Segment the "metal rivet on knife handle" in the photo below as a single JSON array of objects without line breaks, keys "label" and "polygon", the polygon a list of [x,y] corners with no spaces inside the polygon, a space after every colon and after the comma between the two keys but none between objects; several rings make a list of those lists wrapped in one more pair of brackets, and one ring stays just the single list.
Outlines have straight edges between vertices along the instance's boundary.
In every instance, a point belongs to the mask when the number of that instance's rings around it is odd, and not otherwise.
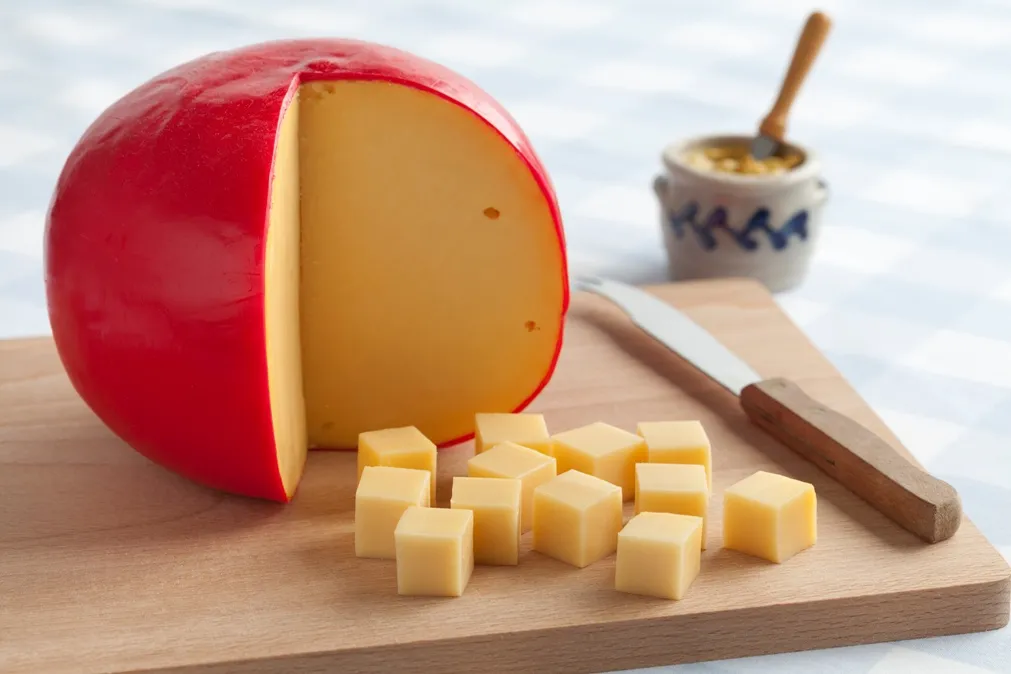
[{"label": "metal rivet on knife handle", "polygon": [[938,542],[950,538],[960,526],[962,515],[960,498],[951,485],[930,475],[902,456],[888,443],[858,423],[821,405],[806,394],[794,383],[784,379],[770,379],[745,386],[740,395],[740,404],[752,422],[816,465],[833,478],[898,524],[927,542]]}]

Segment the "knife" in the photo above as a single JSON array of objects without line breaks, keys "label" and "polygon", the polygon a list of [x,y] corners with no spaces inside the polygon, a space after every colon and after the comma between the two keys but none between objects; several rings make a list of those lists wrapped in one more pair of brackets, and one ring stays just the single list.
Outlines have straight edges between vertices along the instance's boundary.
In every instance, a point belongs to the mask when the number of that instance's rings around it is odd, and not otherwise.
[{"label": "knife", "polygon": [[616,281],[590,276],[574,278],[574,287],[606,298],[623,310],[638,327],[738,397],[744,412],[753,423],[805,458],[890,519],[927,542],[933,543],[949,539],[960,526],[962,510],[959,496],[951,485],[930,475],[897,452],[890,444],[853,420],[822,405],[807,395],[795,382],[782,378],[764,379],[747,364],[689,317],[645,290]]}]

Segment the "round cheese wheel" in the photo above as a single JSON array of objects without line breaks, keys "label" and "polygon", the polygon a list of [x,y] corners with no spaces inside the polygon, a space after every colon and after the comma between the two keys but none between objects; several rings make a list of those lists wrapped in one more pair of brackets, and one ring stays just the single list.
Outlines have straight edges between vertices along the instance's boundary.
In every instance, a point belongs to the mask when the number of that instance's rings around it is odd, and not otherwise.
[{"label": "round cheese wheel", "polygon": [[88,128],[68,158],[54,191],[45,231],[45,274],[49,313],[56,346],[73,386],[100,419],[127,444],[152,460],[211,488],[286,502],[296,492],[308,449],[355,449],[359,432],[413,425],[442,448],[471,438],[477,412],[520,411],[551,378],[561,346],[569,293],[562,222],[549,177],[522,130],[501,106],[472,82],[437,64],[399,50],[359,41],[334,39],[278,41],[207,55],[156,76],[114,103]]}]

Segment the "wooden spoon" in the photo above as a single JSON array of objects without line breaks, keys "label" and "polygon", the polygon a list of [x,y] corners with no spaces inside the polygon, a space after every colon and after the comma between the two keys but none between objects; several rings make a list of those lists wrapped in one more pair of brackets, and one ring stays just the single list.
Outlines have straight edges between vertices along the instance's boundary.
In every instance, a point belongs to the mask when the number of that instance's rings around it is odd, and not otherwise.
[{"label": "wooden spoon", "polygon": [[829,18],[823,12],[814,12],[809,17],[800,35],[788,69],[774,104],[759,126],[759,133],[753,141],[751,147],[751,153],[755,159],[761,160],[774,154],[784,139],[787,117],[799,90],[822,46],[831,26]]}]

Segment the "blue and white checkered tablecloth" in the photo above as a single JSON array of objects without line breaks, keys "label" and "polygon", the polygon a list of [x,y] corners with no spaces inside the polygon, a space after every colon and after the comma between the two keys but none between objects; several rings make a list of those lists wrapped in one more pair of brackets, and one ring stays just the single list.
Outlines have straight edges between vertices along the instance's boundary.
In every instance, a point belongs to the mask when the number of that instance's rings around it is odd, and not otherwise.
[{"label": "blue and white checkered tablecloth", "polygon": [[[0,338],[49,333],[41,271],[41,237],[45,210],[62,161],[86,125],[112,100],[163,69],[202,53],[280,37],[332,34],[382,41],[440,61],[476,81],[505,104],[529,133],[559,189],[574,271],[602,273],[636,282],[663,280],[666,266],[650,179],[659,167],[659,151],[668,141],[699,133],[751,131],[771,101],[810,3],[788,0],[530,0],[524,1],[428,0],[0,0]],[[791,117],[791,136],[821,153],[832,194],[812,273],[801,288],[778,297],[783,306],[929,469],[961,490],[969,517],[1011,559],[1011,171],[1011,2],[998,0],[823,0],[835,26]],[[664,671],[690,672],[962,673],[1011,671],[1011,628],[982,634],[681,666]]]}]

